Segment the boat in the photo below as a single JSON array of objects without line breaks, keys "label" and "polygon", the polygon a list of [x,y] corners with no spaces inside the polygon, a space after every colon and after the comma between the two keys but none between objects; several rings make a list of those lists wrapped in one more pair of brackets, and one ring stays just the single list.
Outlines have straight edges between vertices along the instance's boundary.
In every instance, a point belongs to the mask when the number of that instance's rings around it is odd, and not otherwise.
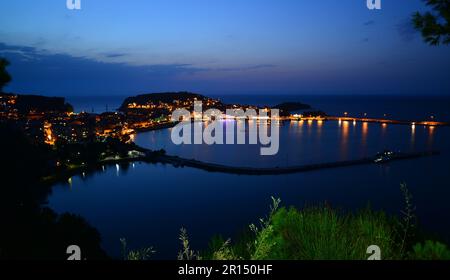
[{"label": "boat", "polygon": [[377,154],[374,160],[375,163],[385,163],[391,161],[395,155],[395,153],[389,150],[386,150],[382,152]]}]

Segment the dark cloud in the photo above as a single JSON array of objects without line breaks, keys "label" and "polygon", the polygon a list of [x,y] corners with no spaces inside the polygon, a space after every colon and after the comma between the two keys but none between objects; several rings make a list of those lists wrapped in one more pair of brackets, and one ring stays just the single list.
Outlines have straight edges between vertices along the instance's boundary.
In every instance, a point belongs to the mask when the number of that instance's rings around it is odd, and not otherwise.
[{"label": "dark cloud", "polygon": [[91,94],[95,95],[123,93],[141,91],[146,91],[159,88],[164,89],[168,85],[172,85],[180,75],[191,74],[207,69],[197,68],[189,64],[175,64],[143,65],[137,66],[124,63],[107,63],[84,57],[76,57],[65,54],[58,54],[45,52],[32,47],[13,46],[0,43],[0,56],[6,57],[12,63],[8,69],[13,76],[13,80],[8,90],[30,93],[54,95],[81,95]]},{"label": "dark cloud", "polygon": [[270,64],[256,64],[258,65],[254,65],[242,67],[238,67],[222,68],[212,68],[208,70],[215,71],[249,71],[262,69],[267,68],[272,68],[276,67],[276,65]]},{"label": "dark cloud", "polygon": [[[277,66],[272,64],[260,64],[232,67],[201,67],[191,64],[178,63],[145,65],[133,65],[126,63],[100,61],[94,58],[74,56],[62,53],[55,53],[32,47],[24,46],[14,46],[0,43],[0,56],[4,56],[11,61],[11,65],[8,69],[14,78],[7,90],[20,93],[31,93],[49,95],[69,96],[86,95],[99,95],[134,94],[138,92],[184,90],[195,90],[208,83],[207,79],[194,75],[198,73],[212,72],[241,72],[245,74],[262,69],[269,69]],[[120,58],[131,54],[124,52],[99,53],[102,58]]]},{"label": "dark cloud", "polygon": [[31,47],[23,46],[15,46],[7,45],[3,43],[0,43],[0,51],[5,52],[11,51],[22,52],[36,53],[37,52],[35,48]]},{"label": "dark cloud", "polygon": [[126,53],[103,53],[103,57],[104,56],[108,58],[116,58],[123,57],[129,55]]}]

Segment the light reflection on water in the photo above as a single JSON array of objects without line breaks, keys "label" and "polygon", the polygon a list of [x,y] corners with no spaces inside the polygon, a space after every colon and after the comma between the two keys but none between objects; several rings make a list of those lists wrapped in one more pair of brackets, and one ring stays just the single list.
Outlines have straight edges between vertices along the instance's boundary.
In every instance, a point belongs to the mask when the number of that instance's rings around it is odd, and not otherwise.
[{"label": "light reflection on water", "polygon": [[[260,155],[261,145],[249,145],[249,139],[253,137],[258,138],[257,131],[269,134],[270,125],[262,127],[255,122],[245,123],[241,121],[228,121],[224,123],[225,131],[230,131],[230,128],[235,128],[232,135],[235,139],[240,132],[246,131],[245,145],[176,145],[171,142],[171,129],[141,133],[135,137],[135,143],[141,146],[152,149],[165,149],[168,154],[210,162],[238,166],[251,166],[264,167],[285,166],[294,164],[298,165],[312,163],[347,160],[372,156],[385,149],[408,152],[429,150],[434,148],[434,134],[439,128],[427,128],[419,129],[404,125],[399,125],[346,121],[290,121],[281,123],[278,127],[280,131],[280,148],[277,155],[268,157]],[[224,132],[224,144],[228,141]],[[445,134],[448,128],[441,128]],[[288,156],[291,162],[285,161]],[[252,126],[259,128],[254,130]]]}]

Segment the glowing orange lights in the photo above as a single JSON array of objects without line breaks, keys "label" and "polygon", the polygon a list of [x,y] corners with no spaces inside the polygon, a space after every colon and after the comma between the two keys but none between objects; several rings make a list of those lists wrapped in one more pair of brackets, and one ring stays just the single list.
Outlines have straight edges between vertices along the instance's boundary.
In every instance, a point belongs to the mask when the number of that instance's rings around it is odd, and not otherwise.
[{"label": "glowing orange lights", "polygon": [[44,135],[45,139],[44,142],[49,145],[55,145],[56,139],[55,135],[54,137],[51,127],[53,126],[50,123],[46,122],[44,124]]},{"label": "glowing orange lights", "polygon": [[362,129],[362,131],[363,135],[367,135],[368,131],[368,124],[367,122],[363,122]]}]

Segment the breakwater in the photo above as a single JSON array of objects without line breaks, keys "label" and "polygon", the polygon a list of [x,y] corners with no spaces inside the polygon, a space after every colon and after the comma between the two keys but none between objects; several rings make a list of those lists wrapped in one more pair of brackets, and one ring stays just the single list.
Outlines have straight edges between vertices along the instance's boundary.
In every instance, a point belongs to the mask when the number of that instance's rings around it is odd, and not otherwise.
[{"label": "breakwater", "polygon": [[[285,167],[257,168],[253,167],[236,167],[204,162],[192,159],[186,159],[175,156],[162,155],[157,157],[157,161],[168,164],[172,164],[176,167],[189,167],[196,168],[212,172],[217,172],[241,175],[279,175],[297,173],[318,170],[361,165],[374,164],[381,164],[379,163],[375,163],[376,156],[353,160],[331,162]],[[426,151],[428,152],[405,153],[396,153],[389,161],[397,161],[439,155],[439,151]]]}]

